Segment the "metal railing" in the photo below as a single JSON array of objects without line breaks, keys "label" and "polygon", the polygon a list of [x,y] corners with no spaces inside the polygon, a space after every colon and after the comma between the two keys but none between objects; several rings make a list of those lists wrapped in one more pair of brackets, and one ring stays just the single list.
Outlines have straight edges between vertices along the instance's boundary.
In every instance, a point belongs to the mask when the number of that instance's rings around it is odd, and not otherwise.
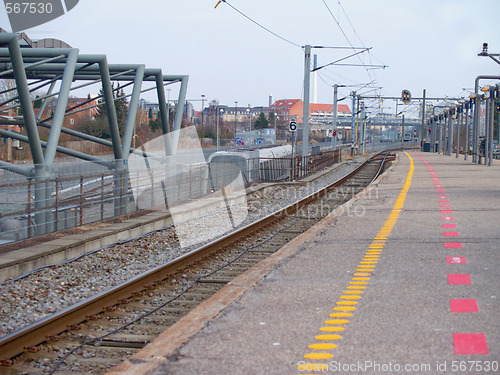
[{"label": "metal railing", "polygon": [[[242,159],[238,162],[233,161],[209,165],[205,163],[178,165],[164,164],[153,170],[128,170],[114,171],[91,162],[59,161],[54,169],[53,178],[40,181],[33,178],[29,179],[12,172],[0,170],[0,245],[32,238],[42,235],[66,230],[142,211],[155,210],[167,210],[171,206],[205,197],[230,184],[241,172],[243,184],[247,186],[257,182],[271,182],[292,181],[302,179],[338,162],[341,153],[337,150],[303,157],[271,159]],[[52,192],[44,201],[35,201],[37,188]],[[37,220],[41,215],[46,221]]]}]

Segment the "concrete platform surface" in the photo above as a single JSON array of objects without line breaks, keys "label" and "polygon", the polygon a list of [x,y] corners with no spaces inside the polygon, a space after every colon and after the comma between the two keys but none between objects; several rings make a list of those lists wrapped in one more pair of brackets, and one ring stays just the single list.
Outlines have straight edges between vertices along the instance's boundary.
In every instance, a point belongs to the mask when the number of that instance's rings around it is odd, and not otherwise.
[{"label": "concrete platform surface", "polygon": [[397,165],[382,179],[344,207],[342,215],[332,214],[271,258],[258,265],[200,306],[139,353],[113,370],[113,374],[359,374],[500,374],[500,248],[500,162],[490,167],[475,165],[460,158],[424,153],[399,153]]}]

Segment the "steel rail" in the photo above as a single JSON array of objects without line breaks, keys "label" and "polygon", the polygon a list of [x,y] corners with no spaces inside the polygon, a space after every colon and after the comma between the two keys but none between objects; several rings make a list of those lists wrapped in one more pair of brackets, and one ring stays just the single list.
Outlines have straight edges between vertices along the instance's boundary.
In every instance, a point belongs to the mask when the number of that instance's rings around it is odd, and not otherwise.
[{"label": "steel rail", "polygon": [[146,272],[96,295],[71,306],[0,338],[0,359],[8,359],[16,356],[24,352],[25,348],[37,345],[45,341],[48,337],[56,335],[66,330],[72,325],[80,323],[88,319],[88,317],[105,311],[105,307],[114,306],[133,294],[144,290],[146,286],[162,280],[173,274],[181,268],[204,258],[228,244],[236,242],[245,237],[272,223],[297,211],[305,205],[327,193],[330,189],[338,186],[361,171],[365,166],[379,155],[389,150],[383,150],[365,161],[354,170],[340,179],[300,200],[272,213],[261,219],[236,230],[196,249],[174,260]]}]

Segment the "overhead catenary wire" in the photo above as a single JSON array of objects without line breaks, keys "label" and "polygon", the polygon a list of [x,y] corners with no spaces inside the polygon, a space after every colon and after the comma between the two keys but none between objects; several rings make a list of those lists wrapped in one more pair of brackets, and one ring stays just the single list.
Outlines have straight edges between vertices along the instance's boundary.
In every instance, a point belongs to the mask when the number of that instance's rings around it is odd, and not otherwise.
[{"label": "overhead catenary wire", "polygon": [[221,2],[228,5],[228,6],[247,19],[259,27],[278,38],[292,45],[301,48],[303,47],[301,45],[287,39],[274,32],[268,28],[264,26],[232,5],[225,0],[221,0],[217,3],[216,7]]},{"label": "overhead catenary wire", "polygon": [[[340,23],[333,13],[331,9],[328,5],[326,1],[327,0],[322,0],[323,3],[327,9],[332,18],[339,28],[341,32],[353,50],[357,50],[356,49],[344,30],[340,24]],[[358,38],[363,46],[364,45],[361,40],[348,16],[345,10],[342,6],[340,2],[340,0],[337,1],[347,19],[354,32],[358,37]],[[370,79],[371,80],[375,80],[376,82],[376,78],[368,68],[361,58],[358,55],[358,58],[362,65],[365,69]]]}]

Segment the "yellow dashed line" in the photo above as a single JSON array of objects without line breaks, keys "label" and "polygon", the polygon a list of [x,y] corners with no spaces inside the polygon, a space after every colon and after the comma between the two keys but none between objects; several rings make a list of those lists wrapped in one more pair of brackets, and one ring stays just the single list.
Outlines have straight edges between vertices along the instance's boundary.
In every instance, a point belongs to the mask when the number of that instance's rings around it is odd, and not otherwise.
[{"label": "yellow dashed line", "polygon": [[325,335],[321,335],[315,336],[315,339],[320,340],[337,340],[341,339],[341,337],[340,335],[332,334],[323,334]]},{"label": "yellow dashed line", "polygon": [[[396,201],[390,214],[370,245],[363,259],[359,264],[352,280],[344,293],[340,298],[333,310],[337,312],[328,315],[333,318],[340,318],[351,317],[353,314],[347,311],[355,311],[358,302],[353,300],[361,299],[361,296],[356,294],[362,294],[372,274],[367,272],[374,271],[380,255],[388,237],[392,231],[398,219],[411,184],[414,168],[413,160],[409,154],[405,152],[410,160],[410,169],[403,187]],[[319,331],[328,332],[339,332],[344,330],[344,326],[334,326],[348,324],[350,320],[342,319],[325,320],[325,324],[329,324],[333,326],[321,327]],[[328,365],[320,363],[308,363],[298,365],[299,371],[321,371],[328,370]],[[322,352],[314,352],[303,355],[307,359],[324,360],[333,358],[333,354]],[[338,346],[331,343],[317,343],[309,346],[310,349],[317,350],[332,350]],[[321,341],[331,341],[341,339],[341,335],[331,334],[315,335],[315,339]]]},{"label": "yellow dashed line", "polygon": [[328,316],[332,317],[339,318],[347,317],[350,317],[354,314],[350,313],[333,313]]},{"label": "yellow dashed line", "polygon": [[329,320],[325,321],[325,324],[345,324],[349,323],[349,320],[343,319],[332,319],[334,320]]},{"label": "yellow dashed line", "polygon": [[309,359],[328,359],[333,358],[333,355],[329,353],[311,353],[304,355],[304,358]]},{"label": "yellow dashed line", "polygon": [[344,330],[345,329],[344,327],[336,326],[330,326],[326,327],[322,327],[321,326],[320,331],[327,332],[340,332]]},{"label": "yellow dashed line", "polygon": [[318,344],[313,344],[309,346],[309,349],[326,350],[333,349],[338,345],[327,343],[322,343]]},{"label": "yellow dashed line", "polygon": [[356,308],[351,306],[337,306],[339,307],[334,307],[333,310],[338,311],[352,311],[356,310]]},{"label": "yellow dashed line", "polygon": [[337,305],[344,306],[349,306],[358,304],[358,302],[354,301],[340,301],[336,302]]},{"label": "yellow dashed line", "polygon": [[346,300],[350,300],[359,299],[361,298],[361,296],[355,295],[343,295],[339,298]]}]

